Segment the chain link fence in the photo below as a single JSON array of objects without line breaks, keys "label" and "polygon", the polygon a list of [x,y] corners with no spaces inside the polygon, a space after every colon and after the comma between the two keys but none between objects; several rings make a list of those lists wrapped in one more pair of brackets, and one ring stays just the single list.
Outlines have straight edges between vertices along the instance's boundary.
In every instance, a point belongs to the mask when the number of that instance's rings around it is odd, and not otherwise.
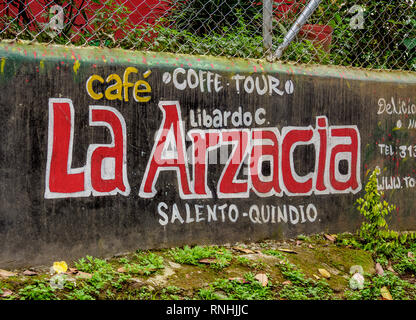
[{"label": "chain link fence", "polygon": [[[284,1],[274,0],[113,0],[94,0],[0,0],[0,39],[24,40],[69,45],[111,47],[140,50],[247,58],[269,58],[283,42],[284,38],[311,0]],[[322,0],[316,9],[283,52],[278,60],[302,63],[330,64],[375,69],[392,69],[416,71],[416,0]]]}]

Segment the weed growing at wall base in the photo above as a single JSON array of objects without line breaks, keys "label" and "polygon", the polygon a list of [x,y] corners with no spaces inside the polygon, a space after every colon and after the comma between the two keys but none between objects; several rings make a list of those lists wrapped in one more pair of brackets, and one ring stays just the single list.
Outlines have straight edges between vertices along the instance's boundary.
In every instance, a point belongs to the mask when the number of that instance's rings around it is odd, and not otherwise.
[{"label": "weed growing at wall base", "polygon": [[250,272],[244,275],[244,279],[231,280],[229,279],[220,279],[211,284],[208,288],[200,289],[198,294],[200,299],[207,300],[216,300],[220,299],[227,300],[269,300],[273,298],[270,283],[264,286],[254,278],[254,274]]},{"label": "weed growing at wall base", "polygon": [[371,174],[368,182],[365,188],[365,195],[357,200],[358,208],[359,213],[363,216],[365,220],[362,224],[359,231],[359,235],[364,243],[364,249],[372,249],[379,246],[383,243],[385,243],[385,238],[390,234],[385,217],[395,209],[395,205],[390,205],[385,201],[381,200],[383,193],[377,190],[377,176],[380,172],[380,168],[376,168]]},{"label": "weed growing at wall base", "polygon": [[416,297],[416,287],[408,282],[400,279],[399,277],[388,271],[382,276],[377,275],[367,278],[367,279],[362,290],[355,291],[347,289],[344,294],[347,299],[352,300],[373,300],[378,299],[381,295],[381,289],[384,287],[388,288],[394,300],[414,300]]},{"label": "weed growing at wall base", "polygon": [[232,258],[232,254],[229,250],[215,246],[213,247],[206,247],[196,246],[192,248],[188,246],[184,246],[183,249],[179,248],[173,249],[169,252],[170,256],[178,263],[194,265],[199,265],[208,264],[212,268],[219,270],[229,265]]},{"label": "weed growing at wall base", "polygon": [[377,253],[390,255],[403,244],[416,239],[416,233],[399,233],[389,229],[385,218],[397,207],[394,205],[390,205],[387,201],[382,200],[383,192],[377,190],[377,176],[380,172],[380,168],[376,168],[371,174],[368,182],[365,188],[365,195],[357,200],[357,208],[359,212],[365,219],[362,224],[358,233],[360,244],[365,250],[373,250]]},{"label": "weed growing at wall base", "polygon": [[281,271],[284,277],[289,280],[289,284],[283,286],[283,287],[279,292],[279,296],[281,299],[294,300],[327,300],[333,298],[333,291],[325,280],[319,280],[317,281],[306,277],[306,275],[293,264],[285,259],[280,263],[276,265]]},{"label": "weed growing at wall base", "polygon": [[149,253],[145,254],[140,252],[133,255],[133,259],[131,260],[125,258],[119,259],[123,264],[122,271],[132,275],[136,274],[149,275],[155,272],[164,268],[163,259],[162,257],[157,255],[153,253]]},{"label": "weed growing at wall base", "polygon": [[51,288],[48,282],[39,280],[35,280],[33,284],[25,286],[25,287],[19,290],[20,299],[23,300],[53,300],[57,299],[54,292],[55,290]]},{"label": "weed growing at wall base", "polygon": [[[63,286],[53,288],[50,284],[51,275],[40,272],[34,276],[19,275],[22,271],[15,270],[16,275],[0,281],[0,300],[158,300],[333,300],[380,300],[387,290],[394,300],[416,300],[416,292],[413,254],[416,248],[414,243],[402,245],[395,255],[375,255],[376,260],[384,265],[385,271],[383,275],[374,274],[372,253],[359,248],[352,249],[331,241],[321,234],[302,238],[306,240],[286,241],[284,246],[293,252],[279,251],[283,243],[269,240],[261,243],[252,243],[245,246],[246,250],[242,251],[240,244],[228,249],[212,246],[203,246],[151,251],[141,251],[107,259],[101,259],[88,256],[70,264]],[[349,271],[351,264],[362,264],[365,281],[362,289],[351,290],[348,286]],[[121,272],[120,267],[133,264],[146,268],[151,265],[163,267],[162,260],[169,265],[150,274]],[[207,259],[209,264],[221,255],[227,255],[228,264],[220,268],[210,268],[199,260]],[[332,275],[324,279],[314,274],[318,265],[325,265]],[[351,237],[337,235],[337,239],[350,239]],[[391,262],[394,269],[388,268]],[[402,259],[405,253],[408,259]]]},{"label": "weed growing at wall base", "polygon": [[346,299],[361,300],[371,300],[380,297],[382,288],[387,288],[391,294],[393,299],[402,300],[416,299],[416,286],[400,278],[399,275],[408,276],[414,279],[416,272],[416,232],[397,232],[389,229],[386,218],[396,207],[382,199],[383,193],[377,189],[377,175],[381,172],[377,167],[371,174],[368,182],[365,188],[365,195],[357,200],[357,206],[359,213],[365,218],[357,234],[348,236],[342,235],[337,238],[338,245],[348,246],[352,246],[373,252],[374,260],[380,264],[381,268],[387,268],[388,271],[383,270],[372,276],[368,275],[363,289],[358,291],[346,290],[345,295]]}]

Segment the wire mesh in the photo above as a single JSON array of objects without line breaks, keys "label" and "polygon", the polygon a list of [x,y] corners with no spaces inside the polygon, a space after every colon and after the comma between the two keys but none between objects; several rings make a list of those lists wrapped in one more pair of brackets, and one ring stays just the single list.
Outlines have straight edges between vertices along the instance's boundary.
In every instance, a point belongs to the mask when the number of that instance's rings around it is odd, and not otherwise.
[{"label": "wire mesh", "polygon": [[[264,23],[263,1],[247,0],[91,0],[0,0],[0,39],[24,40],[67,45],[113,47],[140,50],[247,58],[266,58],[263,27]],[[330,64],[375,69],[392,69],[416,71],[416,6],[414,0],[323,0],[279,60],[301,63]],[[271,37],[271,50],[276,50],[291,26],[307,4],[308,0],[272,0],[272,10],[269,16],[272,20]]]}]

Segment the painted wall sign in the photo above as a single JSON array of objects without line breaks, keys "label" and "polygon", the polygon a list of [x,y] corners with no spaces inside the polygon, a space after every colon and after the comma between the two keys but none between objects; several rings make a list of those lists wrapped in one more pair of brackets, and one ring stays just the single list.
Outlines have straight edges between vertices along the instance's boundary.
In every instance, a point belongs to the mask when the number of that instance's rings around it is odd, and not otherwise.
[{"label": "painted wall sign", "polygon": [[208,57],[197,57],[86,48],[78,49],[53,46],[4,44],[0,45],[1,70],[0,79],[2,116],[1,176],[0,235],[4,240],[0,246],[0,265],[18,265],[28,261],[41,263],[53,258],[112,254],[123,250],[200,243],[216,243],[286,237],[302,233],[353,230],[360,222],[354,208],[354,202],[362,193],[368,172],[378,166],[383,169],[379,179],[379,187],[399,209],[392,222],[399,228],[416,227],[413,198],[416,184],[415,164],[416,150],[415,130],[416,76],[412,74],[352,71],[317,66],[308,68]]}]

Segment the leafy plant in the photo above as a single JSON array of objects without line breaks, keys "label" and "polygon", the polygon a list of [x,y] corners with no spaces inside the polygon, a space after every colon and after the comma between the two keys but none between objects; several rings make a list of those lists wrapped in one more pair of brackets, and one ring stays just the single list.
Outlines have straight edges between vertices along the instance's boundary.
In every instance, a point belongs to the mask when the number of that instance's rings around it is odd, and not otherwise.
[{"label": "leafy plant", "polygon": [[[151,35],[142,42],[135,42],[140,47],[146,47],[150,50],[155,51],[163,51],[193,54],[204,54],[228,56],[251,57],[261,57],[263,52],[262,45],[262,36],[254,33],[248,26],[241,11],[236,9],[235,13],[236,19],[231,26],[226,26],[218,27],[207,34],[194,33],[190,28],[177,28],[169,22],[166,18],[162,18],[154,25],[148,25],[139,33],[140,40],[146,35]],[[252,17],[252,21],[261,21],[261,16],[256,16]]]},{"label": "leafy plant", "polygon": [[96,271],[105,270],[109,270],[111,269],[111,265],[110,265],[104,260],[90,256],[87,255],[86,258],[82,258],[75,262],[75,267],[79,270],[88,273],[92,273]]},{"label": "leafy plant", "polygon": [[201,299],[205,299],[209,300],[222,298],[221,296],[214,292],[219,291],[226,293],[226,298],[232,300],[267,300],[272,299],[271,285],[269,282],[266,286],[262,286],[262,284],[254,278],[254,274],[250,272],[244,275],[244,281],[224,279],[220,279],[211,284],[208,289],[201,289],[198,294]]},{"label": "leafy plant", "polygon": [[215,293],[213,288],[211,287],[207,288],[203,288],[199,289],[198,293],[198,297],[202,300],[219,300],[222,298],[217,294]]},{"label": "leafy plant", "polygon": [[385,217],[389,215],[396,207],[394,205],[390,205],[387,201],[382,200],[383,192],[377,190],[377,176],[380,172],[379,168],[376,168],[371,174],[365,188],[365,195],[357,200],[357,208],[359,212],[364,218],[359,231],[359,234],[361,245],[365,250],[373,250],[378,254],[382,254],[389,255],[402,245],[409,241],[416,239],[416,234],[412,232],[408,233],[399,233],[389,229]]},{"label": "leafy plant", "polygon": [[342,234],[338,234],[336,238],[336,244],[342,246],[348,246],[357,248],[361,248],[361,245],[357,238],[357,235],[349,233],[340,233]]},{"label": "leafy plant", "polygon": [[115,271],[111,264],[102,259],[96,258],[90,256],[86,256],[86,259],[84,258],[79,259],[75,264],[76,268],[81,271],[92,274],[90,278],[85,280],[81,285],[80,291],[77,291],[79,295],[85,294],[87,299],[89,296],[93,297],[97,297],[101,294],[99,293],[106,290],[109,288],[113,288],[117,290],[121,290],[124,283],[125,283],[132,277],[127,274],[121,274]]},{"label": "leafy plant", "polygon": [[129,15],[131,12],[124,4],[114,0],[106,0],[105,4],[103,4],[98,0],[91,0],[94,4],[99,5],[98,9],[90,6],[86,8],[86,12],[91,18],[88,22],[88,26],[84,32],[83,37],[90,45],[106,47],[113,47],[117,46],[118,42],[116,38],[116,33],[120,33],[117,38],[122,38],[126,35],[126,31],[133,29],[133,25],[130,24],[129,19]]},{"label": "leafy plant", "polygon": [[253,18],[261,13],[261,7],[254,2],[249,0],[190,0],[180,0],[175,2],[171,9],[166,16],[171,26],[178,30],[185,30],[197,36],[205,36],[218,31],[218,30],[225,31],[232,28],[236,21],[242,20],[246,21],[245,25],[253,35],[260,35],[262,28],[261,20]]},{"label": "leafy plant", "polygon": [[416,39],[416,29],[412,22],[415,18],[415,9],[416,3],[412,1],[384,0],[358,0],[353,3],[359,6],[364,10],[363,14],[364,22],[363,29],[351,29],[350,23],[354,14],[349,12],[353,4],[342,0],[333,0],[326,2],[322,2],[317,11],[313,14],[308,23],[315,24],[328,25],[333,28],[331,51],[331,63],[357,67],[391,69],[401,69],[416,70],[411,62],[416,58],[416,51],[409,49],[406,45]]},{"label": "leafy plant", "polygon": [[395,209],[395,205],[389,205],[386,201],[382,201],[383,192],[377,190],[377,176],[380,172],[380,168],[376,168],[371,174],[368,182],[365,187],[365,193],[363,197],[359,198],[356,202],[359,213],[364,217],[365,221],[362,222],[359,232],[359,236],[364,244],[364,249],[372,249],[385,243],[386,236],[390,235],[385,217]]},{"label": "leafy plant", "polygon": [[159,255],[152,253],[146,254],[135,254],[135,258],[137,261],[137,263],[133,263],[126,259],[123,258],[124,268],[127,273],[138,274],[150,275],[150,274],[155,272],[160,269],[164,269],[163,258]]},{"label": "leafy plant", "polygon": [[284,277],[290,281],[290,284],[284,286],[279,292],[279,297],[283,299],[294,300],[324,300],[329,299],[333,297],[333,292],[327,282],[323,280],[315,280],[307,278],[304,273],[300,270],[293,264],[286,260],[282,262],[284,263],[277,264],[281,271]]},{"label": "leafy plant", "polygon": [[180,299],[178,295],[177,294],[181,291],[180,288],[179,288],[175,286],[169,286],[163,289],[162,290],[160,297],[160,299],[165,300],[178,300]]},{"label": "leafy plant", "polygon": [[214,259],[209,266],[215,269],[221,269],[229,265],[232,258],[232,253],[228,250],[215,246],[211,247],[207,246],[207,247],[196,246],[192,248],[186,245],[182,248],[171,249],[169,253],[174,260],[179,263],[186,264],[201,266],[201,259]]},{"label": "leafy plant", "polygon": [[310,237],[311,236],[302,235],[304,234],[299,234],[297,237],[298,240],[304,241],[310,243],[312,241]]},{"label": "leafy plant", "polygon": [[392,296],[393,300],[407,300],[416,298],[416,288],[411,284],[399,278],[399,277],[388,271],[382,276],[378,275],[374,276],[364,283],[364,288],[358,291],[354,291],[347,289],[344,293],[345,298],[352,300],[375,300],[381,298],[381,287],[387,287]]},{"label": "leafy plant", "polygon": [[[381,266],[388,267],[391,261],[394,270],[400,274],[408,272],[416,274],[416,262],[414,257],[416,253],[416,245],[414,241],[416,238],[416,232],[397,232],[389,229],[386,219],[391,212],[395,209],[395,206],[382,199],[383,193],[377,189],[377,176],[380,171],[377,167],[371,174],[365,188],[365,195],[357,200],[357,206],[358,212],[365,218],[356,236],[346,234],[342,234],[337,237],[337,244],[348,246],[352,246],[372,251],[376,262],[380,263]],[[372,288],[366,287],[362,293],[349,293],[351,298],[364,299],[372,299],[373,295]]]},{"label": "leafy plant", "polygon": [[251,260],[246,257],[240,257],[240,256],[236,258],[237,262],[241,265],[246,266],[252,269],[261,270],[266,268],[267,266],[264,262],[260,261],[255,261]]},{"label": "leafy plant", "polygon": [[66,295],[66,298],[70,300],[96,300],[91,295],[87,293],[85,289],[76,289],[70,293]]},{"label": "leafy plant", "polygon": [[58,299],[55,295],[54,291],[55,291],[49,284],[49,283],[39,280],[35,280],[33,284],[28,285],[23,288],[19,290],[20,299],[23,300],[49,300]]},{"label": "leafy plant", "polygon": [[409,273],[416,275],[416,244],[414,241],[410,241],[410,246],[406,246],[402,245],[397,247],[391,254],[389,257],[393,263],[393,269],[400,274]]},{"label": "leafy plant", "polygon": [[268,250],[263,250],[264,255],[265,254],[274,256],[280,259],[285,259],[285,258],[284,254],[276,250],[270,249]]}]

